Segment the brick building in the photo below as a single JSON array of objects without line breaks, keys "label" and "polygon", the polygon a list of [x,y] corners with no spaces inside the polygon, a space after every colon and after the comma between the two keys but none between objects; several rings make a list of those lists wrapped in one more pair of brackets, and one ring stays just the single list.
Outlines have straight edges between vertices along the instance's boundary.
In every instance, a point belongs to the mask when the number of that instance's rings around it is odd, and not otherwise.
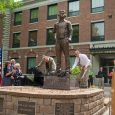
[{"label": "brick building", "polygon": [[[71,65],[73,64],[75,56],[74,57],[74,52],[76,48],[80,49],[82,53],[86,53],[90,58],[92,61],[92,65],[96,75],[99,69],[99,66],[103,66],[105,68],[106,72],[109,72],[113,66],[113,62],[112,62],[115,57],[115,6],[115,2],[114,0],[108,1],[110,0],[41,0],[41,2],[37,0],[24,0],[25,3],[24,6],[19,9],[16,9],[11,18],[10,35],[9,39],[7,39],[9,44],[9,46],[3,50],[8,51],[8,54],[7,59],[15,58],[15,59],[21,63],[21,66],[24,73],[26,73],[30,67],[34,66],[38,63],[39,63],[41,59],[43,54],[46,54],[55,57],[55,50],[54,45],[55,43],[53,35],[53,27],[57,20],[57,14],[59,10],[65,10],[67,14],[67,19],[71,21],[73,28],[73,32],[72,43],[70,43],[70,61]],[[64,59],[62,55],[62,65],[64,65]]]}]

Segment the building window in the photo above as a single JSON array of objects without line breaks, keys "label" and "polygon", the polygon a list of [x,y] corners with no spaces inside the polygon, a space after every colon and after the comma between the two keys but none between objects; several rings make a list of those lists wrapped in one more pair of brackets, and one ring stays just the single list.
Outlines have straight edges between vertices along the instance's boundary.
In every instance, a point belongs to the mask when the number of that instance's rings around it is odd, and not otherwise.
[{"label": "building window", "polygon": [[29,70],[33,67],[35,67],[36,63],[36,57],[27,57],[27,73],[29,73]]},{"label": "building window", "polygon": [[30,23],[38,22],[38,8],[33,8],[35,9],[31,9],[30,12]]},{"label": "building window", "polygon": [[69,1],[68,5],[69,3],[69,11],[68,15],[71,16],[75,16],[79,15],[79,0],[71,0],[73,1]]},{"label": "building window", "polygon": [[49,28],[51,29],[47,29],[47,38],[46,45],[54,45],[55,44],[55,40],[53,30],[53,28]]},{"label": "building window", "polygon": [[79,41],[79,25],[72,25],[73,30],[72,41],[70,42],[74,43],[78,43]]},{"label": "building window", "polygon": [[94,13],[100,12],[104,11],[104,0],[92,0],[92,5],[91,3],[92,7],[91,12]]},{"label": "building window", "polygon": [[46,18],[51,19],[56,19],[57,17],[58,8],[57,10],[57,4],[52,5],[48,6],[48,17]]},{"label": "building window", "polygon": [[91,37],[91,41],[104,41],[104,22],[94,22],[96,23],[92,23],[91,26],[91,32],[92,36]]},{"label": "building window", "polygon": [[70,62],[70,67],[72,67],[75,61],[75,56],[70,56],[69,60]]},{"label": "building window", "polygon": [[14,15],[14,25],[21,25],[22,21],[22,12],[15,12]]},{"label": "building window", "polygon": [[29,37],[28,46],[37,46],[37,30],[33,30],[35,31],[29,31]]},{"label": "building window", "polygon": [[20,47],[20,35],[22,34],[18,33],[14,33],[13,35],[13,39],[12,48],[16,48]]}]

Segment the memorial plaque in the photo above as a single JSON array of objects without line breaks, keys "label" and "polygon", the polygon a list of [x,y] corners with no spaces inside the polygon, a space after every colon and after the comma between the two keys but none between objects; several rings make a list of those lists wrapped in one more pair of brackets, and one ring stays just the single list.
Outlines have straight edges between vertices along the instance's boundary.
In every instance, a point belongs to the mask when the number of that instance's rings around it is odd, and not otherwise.
[{"label": "memorial plaque", "polygon": [[63,77],[51,76],[45,76],[44,79],[44,84],[43,88],[52,89],[65,89],[63,90],[75,89],[79,87],[77,80],[73,78],[71,79],[70,80],[70,76]]},{"label": "memorial plaque", "polygon": [[3,100],[5,99],[1,98],[0,99],[0,112],[3,112]]},{"label": "memorial plaque", "polygon": [[55,108],[55,115],[74,115],[74,103],[56,103]]},{"label": "memorial plaque", "polygon": [[18,114],[22,114],[31,115],[35,115],[35,102],[31,102],[23,101],[18,101]]}]

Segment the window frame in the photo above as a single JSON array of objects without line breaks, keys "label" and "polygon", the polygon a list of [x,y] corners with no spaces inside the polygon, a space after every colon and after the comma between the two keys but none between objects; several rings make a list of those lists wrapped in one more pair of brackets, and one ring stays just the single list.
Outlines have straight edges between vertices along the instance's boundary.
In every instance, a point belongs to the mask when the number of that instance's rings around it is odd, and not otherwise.
[{"label": "window frame", "polygon": [[[80,12],[80,0],[69,0],[68,3],[68,17],[75,16],[79,16]],[[76,15],[70,15],[69,8],[69,3],[74,2],[76,2],[79,1],[79,10],[73,11],[76,12]],[[71,13],[72,13],[72,12],[71,11]]]},{"label": "window frame", "polygon": [[[28,62],[30,61],[28,60],[34,58],[35,59],[35,63],[36,63],[36,57],[34,56],[31,57],[27,57],[27,73],[29,73],[29,69],[32,68],[32,67],[28,68],[29,64]],[[32,65],[34,65],[33,68],[35,65],[35,64]]]},{"label": "window frame", "polygon": [[[32,13],[32,11],[37,10],[37,13],[39,13],[39,8],[37,7],[37,8],[30,9],[30,23],[35,23],[35,22],[38,22],[38,15],[37,18],[34,18],[32,19],[31,13]],[[39,14],[38,14],[39,15]]]},{"label": "window frame", "polygon": [[[105,40],[105,22],[103,21],[94,21],[96,22],[91,22],[91,37],[91,42],[100,41],[104,41]],[[102,36],[101,37],[103,38],[100,38],[100,36],[95,36],[95,39],[94,36],[92,36],[93,35],[92,30],[92,25],[97,23],[103,23],[104,25],[104,35]],[[100,39],[97,39],[98,38]]]},{"label": "window frame", "polygon": [[[38,34],[38,30],[30,30],[28,34],[29,34],[28,41],[28,47],[30,47],[37,46],[37,38]],[[30,40],[30,33],[32,32],[36,32],[36,41],[34,41],[36,44],[34,45],[32,45],[32,42]]]},{"label": "window frame", "polygon": [[[92,0],[90,0],[91,2],[90,1],[91,5],[91,13],[99,13],[104,12],[105,0],[102,1],[104,2],[103,6],[99,7],[92,8]],[[102,8],[102,10],[94,11],[93,10],[97,9],[101,8]]]},{"label": "window frame", "polygon": [[[14,26],[17,26],[22,24],[22,11],[18,11],[20,12],[14,12]],[[19,14],[21,15],[21,20],[20,21],[16,21],[16,15]]]},{"label": "window frame", "polygon": [[[71,43],[79,43],[79,37],[78,35],[78,40],[76,41],[73,40],[73,34],[72,37]],[[79,24],[73,24],[72,27],[73,28],[73,26],[78,26],[79,29]],[[73,30],[73,31],[74,31],[75,30]],[[79,32],[80,34],[80,31]]]},{"label": "window frame", "polygon": [[57,14],[55,15],[53,15],[49,16],[49,7],[54,6],[56,6],[57,8],[57,13],[58,13],[58,4],[56,3],[57,4],[52,4],[47,6],[47,18],[48,20],[57,19]]},{"label": "window frame", "polygon": [[14,44],[15,40],[14,35],[19,34],[19,35],[21,39],[21,32],[17,32],[19,33],[13,33],[13,37],[12,44],[12,48],[19,48],[20,46],[20,40],[19,38],[19,42],[17,46],[15,42]]},{"label": "window frame", "polygon": [[[50,45],[54,45],[55,43],[55,38],[54,38],[51,40],[54,42],[52,42],[49,44],[48,35],[48,30],[52,29],[52,33],[53,33],[53,29],[55,28],[47,28],[46,33],[47,36],[46,41],[46,45]],[[54,36],[53,35],[53,37],[54,37]],[[54,39],[54,41],[53,40]]]}]

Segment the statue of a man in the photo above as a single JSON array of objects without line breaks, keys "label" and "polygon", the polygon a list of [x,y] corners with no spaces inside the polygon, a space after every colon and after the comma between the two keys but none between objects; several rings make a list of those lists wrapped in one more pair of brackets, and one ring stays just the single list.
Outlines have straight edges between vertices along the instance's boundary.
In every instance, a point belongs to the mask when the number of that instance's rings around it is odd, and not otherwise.
[{"label": "statue of a man", "polygon": [[66,15],[65,11],[64,10],[60,10],[58,15],[59,19],[58,21],[54,26],[54,30],[56,42],[56,46],[55,46],[57,61],[57,66],[56,70],[57,72],[59,71],[60,73],[61,67],[61,54],[63,51],[65,58],[65,64],[66,68],[65,69],[66,71],[70,71],[69,56],[69,42],[71,41],[73,29],[72,28],[71,22],[65,19]]}]

